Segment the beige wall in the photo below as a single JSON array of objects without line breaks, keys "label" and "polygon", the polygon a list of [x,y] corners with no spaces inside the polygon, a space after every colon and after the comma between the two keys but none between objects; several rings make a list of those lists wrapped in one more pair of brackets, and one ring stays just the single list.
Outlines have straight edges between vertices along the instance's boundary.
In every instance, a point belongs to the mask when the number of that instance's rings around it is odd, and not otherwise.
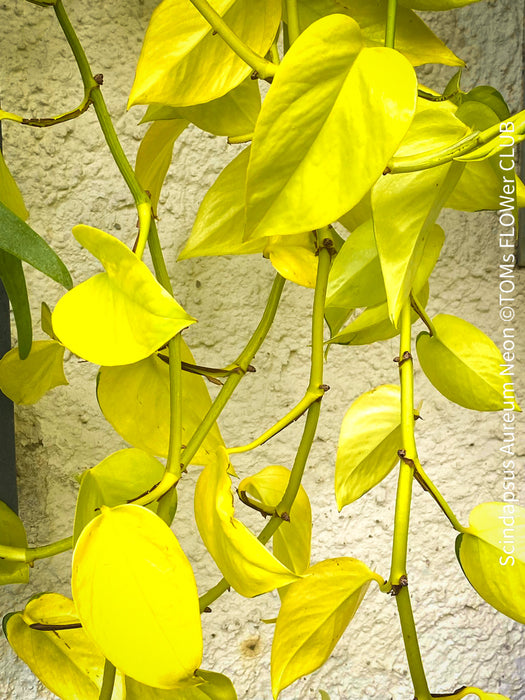
[{"label": "beige wall", "polygon": [[[518,700],[525,700],[525,661],[522,628],[482,602],[461,574],[454,555],[454,535],[428,496],[416,488],[410,545],[410,580],[425,663],[434,693],[474,683]],[[270,262],[257,258],[175,261],[205,191],[236,151],[223,141],[190,129],[179,140],[163,196],[160,227],[178,300],[200,322],[185,335],[200,363],[215,365],[232,361],[256,324],[273,277]],[[128,192],[106,150],[92,111],[78,120],[47,130],[30,130],[8,123],[4,129],[5,156],[19,183],[31,214],[30,222],[66,260],[77,283],[99,269],[91,257],[81,251],[69,232],[79,222],[98,226],[131,243],[136,217]],[[78,473],[124,445],[99,413],[94,391],[96,368],[69,356],[65,368],[71,386],[58,388],[36,405],[17,410],[17,446],[21,511],[31,544],[42,544],[71,533]],[[334,458],[340,423],[347,407],[357,395],[381,383],[396,382],[395,339],[364,349],[335,348],[329,353],[325,379],[330,386],[305,480],[314,511],[313,561],[336,556],[356,556],[386,576],[388,571],[396,474],[338,515],[333,494]],[[445,402],[418,371],[415,397],[424,399],[423,420],[417,423],[421,458],[463,522],[477,502],[501,499],[501,415],[474,413]],[[0,3],[0,85],[3,108],[24,114],[42,116],[74,108],[83,95],[76,67],[51,11],[14,0]],[[281,694],[284,700],[316,699],[319,687],[330,691],[332,700],[409,700],[412,696],[394,601],[374,591],[367,598],[327,665]],[[227,442],[245,443],[274,422],[301,397],[308,379],[308,319],[312,292],[289,284],[270,339],[256,358],[257,373],[246,378],[220,423]],[[454,313],[476,324],[495,339],[499,339],[496,221],[494,214],[448,214],[441,220],[448,236],[443,256],[431,281],[430,312]],[[137,126],[141,109],[124,112],[143,33],[156,0],[70,1],[66,3],[95,72],[104,73],[104,93],[126,151],[133,160],[144,128]],[[470,65],[466,83],[496,83],[516,111],[521,101],[521,43],[524,2],[517,0],[490,1],[431,18],[437,30]],[[272,628],[260,621],[277,615],[277,595],[245,601],[232,591],[213,606],[213,614],[205,616],[205,667],[231,674],[241,700],[270,700],[269,662]],[[193,565],[201,591],[218,580],[218,573],[205,552],[190,516],[196,469],[183,482],[180,510],[174,528]],[[69,555],[36,564],[29,585],[0,590],[0,612],[20,609],[31,594],[51,589],[69,594]],[[0,644],[0,698],[32,700],[51,697],[2,640]],[[290,466],[302,427],[300,421],[255,453],[234,460],[240,476],[277,462]],[[39,274],[28,271],[35,320],[41,299],[53,306],[62,291]],[[522,276],[516,328],[525,329]],[[523,406],[525,390],[522,372],[516,380]],[[519,353],[525,359],[522,330]],[[525,430],[521,419],[521,454]]]}]

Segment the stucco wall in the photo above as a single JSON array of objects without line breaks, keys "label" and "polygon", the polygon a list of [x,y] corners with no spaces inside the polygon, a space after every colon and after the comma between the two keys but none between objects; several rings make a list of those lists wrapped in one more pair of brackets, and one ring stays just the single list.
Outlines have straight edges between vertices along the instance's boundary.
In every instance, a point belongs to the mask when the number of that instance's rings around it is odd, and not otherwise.
[{"label": "stucco wall", "polygon": [[[459,570],[454,553],[454,534],[428,495],[415,488],[410,544],[410,583],[425,664],[433,693],[472,683],[517,700],[525,700],[525,658],[522,627],[490,608],[475,593]],[[224,142],[190,128],[179,139],[161,203],[161,234],[178,301],[200,322],[185,335],[200,363],[215,366],[233,361],[257,323],[274,274],[268,261],[256,257],[237,259],[204,259],[175,263],[204,193],[236,150]],[[31,212],[30,222],[66,260],[77,283],[98,270],[94,260],[77,245],[69,231],[78,222],[100,227],[130,243],[134,237],[136,215],[129,194],[107,152],[93,112],[77,120],[51,129],[35,130],[8,123],[4,127],[4,151]],[[65,365],[70,386],[56,389],[35,406],[17,410],[17,440],[20,510],[31,544],[42,544],[71,534],[78,473],[124,445],[98,410],[94,389],[95,367],[69,356]],[[397,339],[365,349],[333,348],[328,355],[326,382],[330,385],[305,479],[314,512],[313,562],[333,556],[356,556],[387,577],[389,567],[396,474],[338,515],[333,492],[334,459],[340,423],[347,407],[357,395],[381,383],[397,381]],[[418,371],[415,397],[424,399],[423,420],[417,423],[421,459],[463,522],[477,503],[502,498],[501,415],[474,413],[446,402]],[[80,102],[82,91],[76,67],[52,12],[18,0],[0,3],[0,86],[3,108],[27,115],[43,116],[68,110]],[[281,694],[284,700],[317,698],[319,687],[329,691],[333,700],[410,700],[412,692],[393,599],[371,591],[327,665]],[[269,426],[302,396],[308,379],[308,317],[313,292],[289,284],[268,342],[256,358],[257,373],[246,378],[219,422],[227,443],[243,444]],[[430,311],[457,314],[499,340],[497,231],[495,214],[451,214],[441,217],[447,236],[444,253],[431,281]],[[66,3],[95,72],[104,74],[104,94],[126,151],[133,161],[144,127],[137,127],[141,109],[126,114],[125,107],[144,30],[157,0],[124,0],[94,3],[72,0]],[[521,57],[524,4],[522,0],[489,1],[431,18],[433,25],[470,67],[464,79],[467,85],[490,83],[499,86],[514,111],[520,107],[522,94]],[[233,592],[223,596],[204,619],[205,657],[202,665],[231,675],[241,700],[270,700],[269,657],[273,628],[260,621],[277,615],[277,595],[246,601]],[[175,531],[194,568],[202,592],[220,577],[192,525],[192,490],[198,470],[193,470],[183,484]],[[0,613],[20,609],[32,594],[47,590],[69,594],[69,554],[35,564],[29,585],[0,589]],[[0,639],[0,698],[33,700],[53,697]],[[290,465],[303,426],[300,421],[254,453],[234,459],[240,476],[273,464]],[[62,291],[38,273],[27,270],[35,319],[42,299],[53,307]],[[522,272],[515,328],[525,329]],[[523,406],[525,391],[523,374],[518,368],[516,383]],[[518,338],[520,360],[525,358],[523,330]],[[450,70],[439,73],[444,86]],[[258,530],[261,522],[247,518]]]}]

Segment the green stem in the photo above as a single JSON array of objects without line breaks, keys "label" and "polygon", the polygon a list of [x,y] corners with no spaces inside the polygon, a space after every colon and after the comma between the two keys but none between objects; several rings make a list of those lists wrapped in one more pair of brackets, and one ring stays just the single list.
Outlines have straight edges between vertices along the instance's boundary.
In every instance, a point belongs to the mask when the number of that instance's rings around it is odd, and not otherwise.
[{"label": "green stem", "polygon": [[300,29],[298,13],[298,5],[297,0],[286,0],[287,23],[288,29],[288,38],[290,46],[299,36],[300,34]]},{"label": "green stem", "polygon": [[[288,517],[300,487],[304,471],[315,435],[321,406],[320,398],[309,407],[302,436],[292,469],[287,487],[280,502],[276,508],[276,512],[271,518],[261,532],[258,538],[263,544],[267,543],[283,521],[283,516]],[[310,382],[310,386],[322,387],[323,382],[323,371],[324,311],[328,276],[331,264],[331,253],[325,246],[319,250],[319,259],[312,317],[312,340]],[[223,578],[215,586],[200,597],[200,608],[202,612],[207,608],[229,588],[228,582]]]},{"label": "green stem", "polygon": [[237,36],[224,20],[206,0],[190,0],[203,17],[204,17],[214,30],[238,56],[254,70],[261,79],[267,79],[273,77],[276,71],[276,66],[255,52]]},{"label": "green stem", "polygon": [[299,419],[309,408],[314,402],[319,400],[324,395],[324,389],[321,388],[314,392],[308,390],[302,400],[282,418],[260,436],[248,444],[227,449],[227,454],[237,454],[249,451],[263,444],[287,427],[293,422]]},{"label": "green stem", "polygon": [[161,246],[155,221],[152,218],[148,240],[148,245],[150,252],[153,265],[157,279],[162,286],[166,289],[171,296],[174,296],[172,285],[166,266]]},{"label": "green stem", "polygon": [[110,151],[134,199],[138,211],[139,223],[139,235],[137,247],[138,258],[142,255],[149,232],[151,217],[151,201],[140,185],[119,141],[104,99],[100,89],[94,89],[100,86],[93,76],[87,57],[65,10],[61,0],[56,0],[53,6],[58,20],[72,51],[79,69],[86,93],[89,91],[96,114]]},{"label": "green stem", "polygon": [[[265,339],[272,325],[279,303],[284,285],[285,279],[277,274],[274,280],[272,287],[262,318],[250,340],[239,356],[236,363],[240,371],[230,375],[226,380],[203,420],[188,443],[182,454],[181,461],[181,471],[187,468],[202,443],[211,429],[244,375],[247,371],[253,358]],[[133,502],[140,505],[145,505],[158,499],[170,490],[177,483],[177,478],[171,473],[166,471],[160,483],[151,492]]]},{"label": "green stem", "polygon": [[407,658],[417,700],[430,700],[430,695],[422,663],[407,583],[407,558],[410,512],[414,471],[414,465],[417,455],[414,432],[414,397],[413,364],[411,352],[411,307],[408,301],[404,304],[401,314],[400,360],[399,366],[401,389],[401,426],[403,454],[400,465],[395,511],[391,570],[389,582],[396,590],[396,597]]},{"label": "green stem", "polygon": [[395,40],[396,25],[397,13],[397,0],[388,0],[387,13],[386,27],[385,32],[385,46],[388,48],[394,48]]},{"label": "green stem", "polygon": [[85,113],[92,103],[91,94],[94,90],[99,89],[99,85],[97,84],[85,91],[85,96],[78,108],[56,116],[41,118],[26,118],[6,111],[0,110],[0,120],[4,119],[16,122],[25,125],[35,127],[48,127],[69,121],[78,117]]},{"label": "green stem", "polygon": [[[170,428],[168,453],[166,467],[167,473],[173,474],[177,481],[181,478],[182,423],[182,379],[181,356],[182,338],[180,333],[168,342],[169,360],[170,406]],[[174,487],[170,492],[164,495],[160,500],[157,514],[169,524],[172,522],[175,511],[177,499],[177,493]]]},{"label": "green stem", "polygon": [[459,521],[452,510],[448,503],[428,476],[421,465],[419,459],[415,459],[415,478],[425,491],[428,491],[439,506],[450,522],[453,527],[459,532],[465,532],[468,530]]},{"label": "green stem", "polygon": [[111,700],[113,693],[113,691],[116,673],[116,668],[110,661],[106,659],[104,667],[103,680],[99,696],[99,700]]},{"label": "green stem", "polygon": [[418,641],[408,587],[403,587],[396,596],[396,600],[409,667],[414,688],[415,696],[414,700],[431,700],[431,697],[424,670]]},{"label": "green stem", "polygon": [[0,558],[10,561],[14,561],[30,563],[36,560],[41,559],[48,558],[67,551],[73,549],[73,537],[69,537],[50,544],[32,548],[15,547],[4,545],[0,545]]}]

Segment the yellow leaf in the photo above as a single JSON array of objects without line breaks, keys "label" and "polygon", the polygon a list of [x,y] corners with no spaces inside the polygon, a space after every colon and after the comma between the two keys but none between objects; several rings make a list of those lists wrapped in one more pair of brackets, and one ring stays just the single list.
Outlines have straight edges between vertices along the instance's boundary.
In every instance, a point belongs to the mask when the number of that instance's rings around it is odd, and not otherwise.
[{"label": "yellow leaf", "polygon": [[239,521],[234,516],[234,507],[231,489],[231,481],[228,475],[228,459],[224,449],[219,449],[216,454],[216,458],[207,465],[200,476],[195,491],[195,516],[198,528],[205,545],[229,584],[241,595],[251,597],[262,594],[295,581],[299,578],[267,550],[261,542]]},{"label": "yellow leaf", "polygon": [[101,506],[113,507],[124,504],[137,498],[150,490],[160,482],[165,471],[164,466],[155,458],[139,449],[129,448],[111,454],[98,464],[82,474],[76,506],[74,525],[74,541],[76,542],[84,527],[99,514]]},{"label": "yellow leaf", "polygon": [[[34,623],[47,624],[69,624],[78,622],[73,601],[58,594],[48,593],[32,599],[27,605],[23,613],[19,612],[4,619],[4,629],[9,643],[15,652],[48,689],[63,700],[98,700],[103,677],[104,657],[82,629],[47,631],[33,629],[29,626]],[[121,675],[117,674],[112,700],[123,700],[125,696],[122,686]]]},{"label": "yellow leaf", "polygon": [[172,159],[172,154],[174,143],[187,126],[189,122],[183,119],[179,118],[166,121],[156,121],[150,127],[142,140],[137,153],[135,168],[135,173],[138,180],[143,189],[150,193],[153,211],[156,213],[162,186]]},{"label": "yellow leaf", "polygon": [[[414,284],[414,278],[421,260],[426,239],[448,197],[456,185],[464,168],[457,164],[445,164],[431,169],[409,173],[389,174],[378,181],[372,191],[372,207],[375,234],[387,296],[390,316],[396,327],[400,312]],[[396,156],[406,156],[450,145],[463,137],[469,129],[447,109],[426,107],[417,113],[411,127]]]},{"label": "yellow leaf", "polygon": [[198,595],[192,569],[174,534],[160,518],[147,509],[133,505],[124,505],[111,509],[102,506],[102,514],[87,525],[78,540],[73,557],[72,590],[76,608],[84,629],[108,659],[123,673],[147,685],[168,689],[193,676],[202,659],[202,638]]},{"label": "yellow leaf", "polygon": [[[385,28],[387,12],[387,0],[321,0],[302,0],[299,5],[300,26],[304,28],[326,14],[340,13],[345,14],[356,20],[362,30],[365,47],[384,46]],[[395,48],[400,51],[415,67],[426,63],[440,63],[453,66],[461,66],[465,63],[449,49],[412,10],[397,6]]]},{"label": "yellow leaf", "polygon": [[509,406],[520,410],[515,403],[513,390],[509,393],[506,387],[506,378],[502,371],[505,366],[505,362],[498,348],[482,331],[466,321],[451,315],[440,314],[432,320],[436,333],[433,337],[427,332],[419,333],[416,344],[418,357],[421,367],[430,381],[439,392],[451,401],[469,409],[481,411],[497,411]]},{"label": "yellow leaf", "polygon": [[[21,520],[18,516],[7,504],[0,500],[0,544],[15,547],[27,548],[28,544],[25,529]],[[29,579],[29,565],[23,562],[17,562],[0,559],[0,585],[15,583],[28,583]]]},{"label": "yellow leaf", "polygon": [[181,685],[173,690],[163,690],[146,686],[130,678],[126,678],[126,700],[237,700],[237,694],[229,678],[219,673],[199,669],[191,680],[191,684]]},{"label": "yellow leaf", "polygon": [[325,663],[357,610],[372,580],[382,584],[383,579],[358,560],[346,557],[323,561],[310,568],[304,578],[290,586],[281,606],[277,620],[272,648],[271,663],[272,690],[274,699],[284,689],[300,677],[309,674]]},{"label": "yellow leaf", "polygon": [[385,478],[399,461],[398,452],[402,445],[400,420],[401,416],[399,385],[383,385],[363,394],[353,402],[344,417],[339,438],[335,476],[335,490],[338,510],[358,499]]},{"label": "yellow leaf", "polygon": [[52,317],[54,331],[62,343],[74,353],[95,364],[114,366],[134,363],[147,357],[182,330],[195,322],[155,279],[145,264],[137,258],[131,250],[116,238],[98,229],[81,225],[73,229],[74,235],[79,242],[101,261],[106,271],[96,275],[72,289],[59,300]]},{"label": "yellow leaf", "polygon": [[284,278],[302,286],[315,289],[317,275],[318,257],[315,244],[314,237],[311,233],[303,233],[290,236],[273,236],[268,238],[264,253],[270,260],[273,266]]},{"label": "yellow leaf", "polygon": [[20,359],[18,349],[14,348],[6,353],[0,361],[0,390],[16,404],[34,404],[47,392],[57,386],[68,384],[63,368],[63,360],[65,349],[60,343],[53,340],[32,341],[29,356],[23,360]]},{"label": "yellow leaf", "polygon": [[465,575],[478,593],[487,602],[505,615],[521,623],[525,623],[525,508],[518,506],[514,502],[498,503],[480,504],[471,512],[469,526],[465,533],[460,534],[456,541],[456,554]]},{"label": "yellow leaf", "polygon": [[206,103],[188,107],[172,107],[155,104],[149,106],[142,122],[162,120],[184,119],[191,122],[201,129],[215,135],[232,137],[246,135],[253,132],[261,107],[261,100],[258,83],[250,77],[224,96]]},{"label": "yellow leaf", "polygon": [[[188,0],[164,0],[154,11],[146,33],[128,105],[159,103],[176,107],[196,105],[219,98],[237,86],[252,73],[252,68],[236,55]],[[266,54],[275,38],[281,17],[281,0],[212,0],[211,4],[233,32],[254,51],[262,56]]]},{"label": "yellow leaf", "polygon": [[269,235],[288,235],[316,229],[331,223],[358,203],[382,173],[388,161],[397,149],[411,122],[416,106],[417,83],[414,71],[406,59],[394,50],[385,48],[363,48],[362,35],[356,22],[345,15],[330,15],[315,22],[295,41],[281,63],[265,100],[255,129],[247,178],[246,239],[254,239]]},{"label": "yellow leaf", "polygon": [[[169,367],[158,356],[153,355],[137,363],[120,367],[104,367],[100,369],[97,387],[97,395],[100,407],[106,419],[125,440],[136,447],[158,456],[167,457],[169,441]],[[206,414],[212,403],[203,377],[184,371],[182,377],[182,436],[183,444],[187,444]],[[215,424],[192,460],[192,464],[205,464],[214,454],[217,448],[224,445],[218,426]],[[194,364],[194,358],[183,340],[182,347],[182,361]]]},{"label": "yellow leaf", "polygon": [[[289,514],[290,522],[283,521],[273,537],[273,550],[276,557],[292,571],[301,574],[306,570],[310,562],[310,555],[312,520],[310,501],[302,484]],[[256,474],[242,480],[238,487],[239,493],[245,492],[249,496],[251,501],[262,507],[267,513],[272,513],[280,502],[283,496],[290,477],[290,470],[280,465],[273,465],[265,468]]]}]

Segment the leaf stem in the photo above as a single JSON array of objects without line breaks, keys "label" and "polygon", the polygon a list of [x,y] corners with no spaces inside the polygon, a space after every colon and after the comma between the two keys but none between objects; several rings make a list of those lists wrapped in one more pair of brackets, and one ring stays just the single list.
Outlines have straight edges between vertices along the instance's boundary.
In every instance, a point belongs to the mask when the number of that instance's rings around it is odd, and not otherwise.
[{"label": "leaf stem", "polygon": [[4,545],[0,545],[0,558],[10,561],[15,561],[29,563],[39,559],[48,558],[67,551],[73,549],[73,537],[68,537],[53,543],[32,548],[15,547]]},{"label": "leaf stem", "polygon": [[387,11],[387,15],[385,33],[385,47],[390,48],[394,48],[395,40],[396,27],[397,11],[397,0],[388,0]]},{"label": "leaf stem", "polygon": [[116,670],[115,666],[106,658],[104,666],[103,680],[99,696],[99,700],[111,700],[113,693],[114,684],[115,680]]},{"label": "leaf stem", "polygon": [[25,125],[35,127],[48,127],[74,119],[84,114],[92,103],[91,93],[95,90],[100,88],[98,83],[85,90],[85,95],[80,105],[75,109],[59,115],[51,117],[39,118],[33,118],[23,117],[0,109],[0,120],[4,119],[16,122]]},{"label": "leaf stem", "polygon": [[309,408],[312,404],[322,398],[324,394],[324,389],[319,389],[315,392],[308,390],[305,395],[297,405],[292,409],[282,418],[260,436],[248,444],[227,449],[227,454],[237,454],[249,451],[263,444],[287,427],[293,422],[299,419]]},{"label": "leaf stem", "polygon": [[195,7],[211,26],[214,30],[238,56],[254,70],[259,78],[264,79],[272,78],[275,74],[276,70],[276,66],[272,63],[252,50],[246,43],[242,41],[210,4],[205,0],[190,0]]},{"label": "leaf stem", "polygon": [[69,44],[79,69],[86,93],[89,92],[100,125],[110,151],[134,199],[138,211],[139,225],[139,235],[137,249],[138,258],[142,255],[149,232],[151,217],[151,201],[140,185],[119,141],[101,91],[95,87],[99,88],[100,84],[93,76],[87,57],[65,10],[61,0],[57,0],[52,4],[59,23]]},{"label": "leaf stem", "polygon": [[414,471],[414,463],[417,458],[417,451],[415,442],[413,409],[414,399],[413,362],[411,352],[411,306],[407,300],[401,310],[400,359],[399,367],[401,388],[401,417],[402,449],[396,501],[391,569],[389,581],[396,593],[396,599],[409,667],[417,700],[430,700],[430,695],[422,663],[408,589],[407,568],[407,558],[410,512]]},{"label": "leaf stem", "polygon": [[[261,532],[258,538],[263,544],[267,543],[283,521],[282,515],[289,515],[292,506],[300,487],[304,471],[315,435],[321,406],[319,398],[309,407],[303,432],[286,489],[280,502],[276,508],[276,513],[271,518]],[[321,386],[323,382],[323,358],[324,311],[328,276],[331,265],[331,253],[326,247],[322,246],[319,251],[319,259],[312,317],[312,338],[310,386]],[[222,579],[212,588],[200,597],[200,608],[203,612],[230,587],[226,579]]]},{"label": "leaf stem", "polygon": [[300,36],[300,29],[298,11],[298,5],[297,0],[286,0],[286,7],[289,45],[290,45]]},{"label": "leaf stem", "polygon": [[450,522],[454,529],[461,533],[468,531],[458,520],[448,503],[426,473],[423,468],[418,458],[414,459],[415,470],[414,475],[416,479],[425,491],[428,491],[439,506]]},{"label": "leaf stem", "polygon": [[[235,363],[241,371],[232,374],[228,377],[201,423],[189,441],[181,456],[181,471],[187,468],[202,443],[211,429],[241,380],[247,371],[253,358],[263,343],[272,325],[279,303],[284,285],[285,279],[277,274],[274,280],[270,294],[262,317],[254,333]],[[177,478],[170,472],[166,471],[160,483],[147,494],[133,502],[139,505],[145,505],[158,499],[170,490],[177,483]]]},{"label": "leaf stem", "polygon": [[437,336],[433,323],[422,305],[414,294],[415,293],[411,292],[410,297],[410,303],[412,307],[427,327],[431,336]]}]

